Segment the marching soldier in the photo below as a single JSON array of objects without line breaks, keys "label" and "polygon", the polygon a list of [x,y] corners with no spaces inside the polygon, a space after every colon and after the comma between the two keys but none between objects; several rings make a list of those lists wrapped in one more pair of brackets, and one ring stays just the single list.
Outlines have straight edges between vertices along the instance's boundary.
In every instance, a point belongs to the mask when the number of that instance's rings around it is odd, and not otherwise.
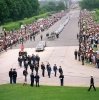
[{"label": "marching soldier", "polygon": [[42,62],[41,67],[42,71],[42,75],[44,78],[45,74],[45,66],[43,62]]},{"label": "marching soldier", "polygon": [[55,76],[56,78],[57,68],[56,63],[55,65],[54,63],[53,70],[55,72]]},{"label": "marching soldier", "polygon": [[27,84],[26,81],[27,83],[27,74],[28,74],[26,69],[23,70],[23,75],[25,76],[25,80],[24,81],[23,86]]},{"label": "marching soldier", "polygon": [[39,73],[36,73],[35,78],[36,84],[36,88],[38,86],[39,88],[39,78],[40,78],[38,74]]},{"label": "marching soldier", "polygon": [[10,85],[11,83],[12,85],[13,75],[12,67],[9,72],[10,81]]},{"label": "marching soldier", "polygon": [[61,86],[63,86],[64,76],[62,72],[59,77],[60,79]]},{"label": "marching soldier", "polygon": [[91,77],[90,82],[90,86],[88,90],[89,92],[93,85],[94,90],[96,91],[96,89],[94,85],[94,79],[92,74]]},{"label": "marching soldier", "polygon": [[16,69],[13,69],[13,83],[17,84],[16,83],[17,75]]},{"label": "marching soldier", "polygon": [[35,79],[33,72],[32,72],[30,76],[31,82],[31,86],[34,86],[34,77]]}]

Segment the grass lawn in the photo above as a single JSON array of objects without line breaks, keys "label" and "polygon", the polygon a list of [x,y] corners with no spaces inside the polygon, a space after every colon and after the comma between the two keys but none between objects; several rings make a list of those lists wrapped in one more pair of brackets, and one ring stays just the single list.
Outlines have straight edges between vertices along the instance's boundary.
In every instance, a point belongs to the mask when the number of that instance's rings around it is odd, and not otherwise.
[{"label": "grass lawn", "polygon": [[34,87],[30,87],[30,85],[24,86],[21,84],[15,84],[9,85],[11,84],[8,84],[4,85],[0,85],[0,100],[99,100],[99,96],[98,98],[99,93],[99,91],[98,93],[99,88],[95,88],[98,90],[96,91],[95,92],[92,88],[91,91],[87,91],[88,87],[72,87],[62,86],[64,87],[58,86],[46,86]]}]

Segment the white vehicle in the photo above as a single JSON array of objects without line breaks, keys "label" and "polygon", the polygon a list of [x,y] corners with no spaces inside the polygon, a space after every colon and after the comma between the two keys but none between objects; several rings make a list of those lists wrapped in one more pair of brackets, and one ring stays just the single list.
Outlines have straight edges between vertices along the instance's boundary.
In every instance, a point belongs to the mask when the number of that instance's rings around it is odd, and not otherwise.
[{"label": "white vehicle", "polygon": [[42,44],[37,44],[36,47],[35,51],[37,52],[38,51],[43,51],[44,49],[44,45]]},{"label": "white vehicle", "polygon": [[44,41],[39,41],[39,44],[43,44],[44,47],[46,47],[46,42]]}]

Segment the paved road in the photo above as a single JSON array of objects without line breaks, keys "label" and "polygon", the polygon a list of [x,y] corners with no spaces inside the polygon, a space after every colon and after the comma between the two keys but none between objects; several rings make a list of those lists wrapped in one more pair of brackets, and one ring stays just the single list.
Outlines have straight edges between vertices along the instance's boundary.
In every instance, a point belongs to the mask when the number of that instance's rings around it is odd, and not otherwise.
[{"label": "paved road", "polygon": [[[47,42],[47,47],[63,46],[78,46],[78,42],[76,38],[76,35],[78,31],[77,23],[78,21],[79,11],[71,11],[70,14],[71,19],[70,20],[68,24],[66,25],[64,29],[61,33],[59,39],[57,39],[50,41],[46,38],[46,33],[50,32],[48,33],[50,33],[56,30],[57,28],[58,30],[58,27],[67,19],[65,18],[69,16],[69,14],[68,14],[59,21],[55,23],[52,27],[47,30],[46,29],[43,33],[42,31],[43,39],[43,40]],[[31,48],[36,46],[40,40],[40,34],[36,36],[36,41],[35,42],[33,41],[28,41],[25,43],[24,44],[25,48]],[[14,49],[18,49],[22,46],[21,45],[17,45],[19,46],[12,48]]]},{"label": "paved road", "polygon": [[[80,62],[75,60],[73,54],[74,56],[74,50],[77,49],[78,49],[78,42],[76,38],[76,35],[79,30],[77,23],[78,19],[79,11],[75,10],[77,11],[71,11],[71,18],[68,24],[60,35],[60,38],[52,41],[48,41],[45,36],[45,35],[48,31],[51,32],[57,29],[61,23],[63,23],[66,17],[63,18],[52,27],[48,30],[47,30],[43,33],[42,33],[44,36],[44,40],[48,43],[46,48],[45,48],[44,52],[35,52],[35,48],[32,48],[38,43],[40,39],[40,35],[39,34],[36,38],[36,42],[32,42],[28,41],[29,42],[25,43],[25,50],[31,55],[32,53],[37,54],[41,57],[41,59],[40,63],[43,62],[45,63],[43,64],[47,64],[48,61],[51,65],[52,68],[55,63],[56,63],[58,67],[61,65],[63,69],[65,77],[64,80],[64,85],[69,86],[89,86],[90,75],[93,74],[93,75],[95,79],[95,85],[98,86],[99,86],[99,79],[98,74],[99,76],[99,70],[93,66],[89,66],[85,64],[84,66],[80,64],[82,63]],[[19,83],[23,83],[24,78],[22,74],[22,72],[24,68],[20,68],[18,65],[17,59],[20,46],[19,44],[18,46],[13,48],[14,49],[9,50],[6,52],[0,55],[0,84],[9,83],[9,81],[8,72],[11,67],[17,69],[18,75],[17,82]],[[57,75],[58,73],[57,77],[54,77],[54,74],[52,70],[51,78],[48,78],[47,74],[47,70],[45,76],[46,77],[42,77],[42,72],[40,68],[39,70],[40,80],[40,84],[45,85],[60,85],[59,74],[58,72]],[[30,78],[29,76],[31,72],[29,68],[28,69],[28,83],[30,83]]]}]

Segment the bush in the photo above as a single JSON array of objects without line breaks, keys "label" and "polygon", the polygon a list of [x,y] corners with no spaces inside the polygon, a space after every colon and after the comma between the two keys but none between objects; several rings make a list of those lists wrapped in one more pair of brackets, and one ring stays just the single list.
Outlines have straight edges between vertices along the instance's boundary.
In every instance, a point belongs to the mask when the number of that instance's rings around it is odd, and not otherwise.
[{"label": "bush", "polygon": [[6,31],[10,31],[14,29],[16,30],[20,29],[20,27],[21,25],[30,24],[39,19],[40,18],[44,18],[48,16],[48,15],[52,13],[46,13],[44,14],[40,14],[42,15],[35,16],[31,18],[26,19],[15,22],[11,22],[4,25],[3,26],[3,30],[5,28]]}]

